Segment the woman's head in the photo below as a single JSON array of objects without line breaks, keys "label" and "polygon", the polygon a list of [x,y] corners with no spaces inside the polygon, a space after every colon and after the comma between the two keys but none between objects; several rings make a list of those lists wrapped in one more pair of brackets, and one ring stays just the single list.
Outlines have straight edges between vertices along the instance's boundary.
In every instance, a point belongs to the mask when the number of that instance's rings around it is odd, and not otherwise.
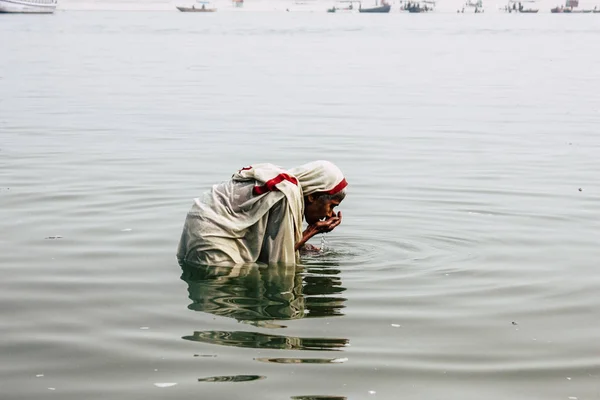
[{"label": "woman's head", "polygon": [[302,190],[304,198],[304,216],[308,224],[313,224],[320,220],[334,216],[334,208],[339,205],[345,197],[347,183],[341,170],[334,164],[328,161],[318,160],[290,170],[290,173],[295,176],[298,180]]}]

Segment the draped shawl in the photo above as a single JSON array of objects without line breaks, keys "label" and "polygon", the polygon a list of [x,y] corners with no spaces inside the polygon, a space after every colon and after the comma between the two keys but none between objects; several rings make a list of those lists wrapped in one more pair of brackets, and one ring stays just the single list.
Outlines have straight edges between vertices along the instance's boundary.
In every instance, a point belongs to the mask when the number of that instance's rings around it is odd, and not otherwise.
[{"label": "draped shawl", "polygon": [[335,194],[347,186],[346,180],[339,168],[330,162],[320,160],[287,170],[275,165],[266,163],[258,164],[243,168],[236,172],[229,181],[214,185],[211,189],[200,198],[196,198],[187,216],[178,248],[177,257],[181,262],[220,266],[260,262],[269,263],[295,264],[297,260],[295,245],[302,237],[302,224],[304,209],[304,196],[320,192]]}]

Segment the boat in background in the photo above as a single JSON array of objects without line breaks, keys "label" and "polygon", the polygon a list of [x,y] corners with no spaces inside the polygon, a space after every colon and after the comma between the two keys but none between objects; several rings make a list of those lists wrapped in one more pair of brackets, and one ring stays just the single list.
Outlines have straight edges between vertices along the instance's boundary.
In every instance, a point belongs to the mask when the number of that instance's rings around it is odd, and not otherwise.
[{"label": "boat in background", "polygon": [[338,0],[331,8],[327,9],[327,12],[330,13],[345,12],[343,13],[354,12],[358,12],[358,8],[354,6],[354,4],[355,0]]},{"label": "boat in background", "polygon": [[424,0],[420,1],[407,1],[401,9],[403,11],[407,11],[410,13],[421,13],[430,12],[434,10],[436,4],[434,0]]},{"label": "boat in background", "polygon": [[466,2],[460,10],[457,10],[457,13],[466,13],[464,12],[473,13],[482,13],[484,12],[482,0],[467,0]]},{"label": "boat in background", "polygon": [[596,12],[596,8],[595,6],[594,10],[590,9],[586,10],[576,10],[576,9],[579,5],[579,0],[566,0],[565,5],[558,6],[551,9],[551,13],[589,13]]},{"label": "boat in background", "polygon": [[211,8],[211,3],[208,1],[197,1],[197,4],[201,4],[198,8],[195,4],[190,7],[180,6],[176,6],[177,9],[182,12],[214,12],[217,10],[216,9],[213,5]]},{"label": "boat in background", "polygon": [[359,3],[359,12],[362,13],[389,13],[391,9],[391,5],[384,0],[382,0],[381,5],[379,5],[376,3],[375,7],[365,8],[362,7],[362,3]]},{"label": "boat in background", "polygon": [[[537,1],[535,0],[509,0],[508,4],[504,8],[505,11],[509,13],[538,13],[540,8],[536,8],[532,5]],[[527,6],[524,4],[529,4]]]},{"label": "boat in background", "polygon": [[57,0],[0,0],[0,13],[23,13],[46,14],[54,13],[57,6]]}]

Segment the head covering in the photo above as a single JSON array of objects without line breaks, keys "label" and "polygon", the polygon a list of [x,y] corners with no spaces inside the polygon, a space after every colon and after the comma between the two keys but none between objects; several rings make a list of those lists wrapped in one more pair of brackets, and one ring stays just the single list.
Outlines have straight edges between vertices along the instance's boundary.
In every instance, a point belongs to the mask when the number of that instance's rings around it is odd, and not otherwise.
[{"label": "head covering", "polygon": [[243,168],[233,175],[232,179],[235,181],[246,181],[253,180],[257,183],[254,188],[254,194],[258,195],[277,190],[285,192],[293,188],[297,190],[299,185],[302,197],[319,192],[325,193],[333,195],[344,189],[348,185],[341,170],[334,164],[328,161],[322,160],[318,160],[287,170],[272,164],[255,164],[251,166]]},{"label": "head covering", "polygon": [[328,161],[322,160],[317,160],[289,170],[291,175],[298,179],[302,189],[303,195],[307,196],[314,193],[321,192],[333,195],[344,189],[348,185],[341,170],[334,164]]}]

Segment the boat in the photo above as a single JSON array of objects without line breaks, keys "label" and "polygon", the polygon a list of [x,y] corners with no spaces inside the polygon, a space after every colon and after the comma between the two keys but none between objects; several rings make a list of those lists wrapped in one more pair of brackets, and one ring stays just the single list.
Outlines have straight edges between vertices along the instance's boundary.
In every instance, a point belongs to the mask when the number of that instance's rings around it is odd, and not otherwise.
[{"label": "boat", "polygon": [[232,0],[234,7],[239,8],[243,7],[244,1],[245,0]]},{"label": "boat", "polygon": [[577,10],[576,8],[579,6],[579,0],[566,0],[565,5],[558,6],[551,9],[551,13],[589,13],[596,12],[596,6],[594,10],[590,9]]},{"label": "boat", "polygon": [[0,13],[24,13],[47,14],[55,13],[54,12],[57,6],[57,0],[0,0]]},{"label": "boat", "polygon": [[[539,9],[534,7],[533,5],[537,0],[509,0],[508,4],[504,8],[505,11],[509,13],[538,13]],[[533,4],[531,5],[527,6],[524,4]]]},{"label": "boat", "polygon": [[332,13],[343,12],[347,13],[350,12],[357,12],[358,10],[354,5],[355,0],[338,0],[332,7],[328,9],[327,10],[328,13]]},{"label": "boat", "polygon": [[483,5],[483,1],[481,0],[467,0],[466,2],[460,10],[457,10],[457,13],[466,13],[464,12],[473,13],[482,13],[484,12]]},{"label": "boat", "polygon": [[196,4],[192,5],[191,7],[181,6],[176,6],[177,9],[182,12],[215,12],[216,8],[215,7],[211,7],[211,3],[207,1],[197,1],[197,4],[200,4],[200,6],[196,6]]},{"label": "boat", "polygon": [[384,0],[383,0],[381,4],[382,5],[375,5],[375,7],[365,8],[363,8],[361,3],[359,3],[359,12],[362,13],[389,13],[391,9],[391,5]]},{"label": "boat", "polygon": [[421,1],[408,1],[400,10],[407,11],[410,13],[423,13],[433,11],[435,6],[435,1],[431,0],[425,0]]}]

